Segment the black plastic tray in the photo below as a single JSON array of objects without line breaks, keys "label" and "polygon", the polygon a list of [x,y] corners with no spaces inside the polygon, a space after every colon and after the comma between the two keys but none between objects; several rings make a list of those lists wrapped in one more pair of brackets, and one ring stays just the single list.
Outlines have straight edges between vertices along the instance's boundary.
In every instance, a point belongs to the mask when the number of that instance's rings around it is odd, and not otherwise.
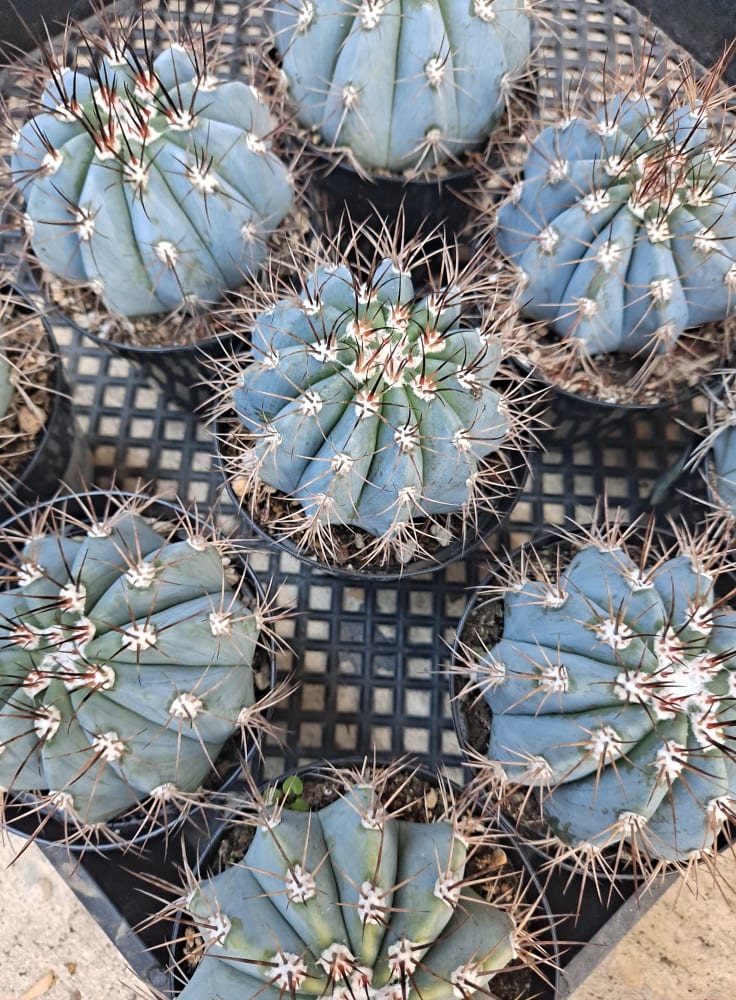
[{"label": "black plastic tray", "polygon": [[[280,585],[280,598],[297,612],[280,630],[294,651],[280,654],[280,669],[299,679],[300,689],[273,717],[283,730],[284,746],[271,741],[264,748],[266,777],[310,761],[372,753],[373,747],[394,755],[413,753],[431,767],[443,767],[451,778],[462,780],[461,760],[453,730],[445,668],[449,658],[448,645],[469,591],[484,575],[488,566],[482,551],[433,574],[395,583],[352,583],[312,570],[254,540],[251,564],[264,580],[270,577]],[[238,519],[222,488],[210,435],[199,419],[168,401],[123,359],[108,354],[60,323],[55,329],[64,352],[78,420],[88,438],[93,462],[92,484],[130,490],[142,483],[165,494],[207,505],[220,501],[220,524],[238,529]],[[671,490],[671,473],[694,436],[684,428],[702,424],[707,402],[697,395],[674,410],[618,419],[595,430],[571,418],[543,437],[547,452],[535,456],[523,496],[496,544],[517,546],[547,524],[590,519],[597,499],[605,492],[610,507],[619,505],[630,518],[656,502],[660,510],[677,510],[683,503]],[[544,68],[543,99],[575,86],[576,77],[601,71],[609,49],[641,57],[644,20],[629,6],[616,0],[546,0],[542,6],[561,26],[554,35],[545,29],[537,39]],[[133,965],[155,981],[155,962],[128,930],[156,907],[124,870],[90,854],[71,883]],[[230,21],[222,42],[233,72],[238,72],[244,4],[215,0],[207,5],[182,0],[181,9],[211,11],[216,21]],[[600,907],[590,898],[588,923],[574,932],[585,940],[605,925],[604,936],[617,935],[636,919],[637,907],[627,902],[614,923],[608,920],[624,900]],[[125,869],[145,869],[172,878],[182,849],[178,842],[156,845],[143,863],[131,854],[121,860]],[[567,980],[574,986],[605,953],[604,947],[584,954],[576,964],[574,947],[567,952]],[[655,60],[676,52],[662,33],[652,41]],[[75,863],[54,849],[49,855],[70,877]],[[164,931],[151,930],[141,936],[146,947],[158,944]],[[190,858],[196,852],[197,830],[188,829],[186,850]],[[3,248],[11,266],[15,242],[12,233],[5,236]],[[703,492],[697,477],[687,482],[689,492]]]}]

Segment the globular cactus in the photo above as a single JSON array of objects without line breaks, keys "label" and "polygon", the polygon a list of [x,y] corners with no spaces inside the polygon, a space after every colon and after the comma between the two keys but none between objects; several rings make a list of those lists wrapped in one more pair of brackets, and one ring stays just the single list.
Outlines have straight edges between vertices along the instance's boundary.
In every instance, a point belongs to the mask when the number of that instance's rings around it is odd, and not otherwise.
[{"label": "globular cactus", "polygon": [[[181,1000],[213,1000],[224,997],[332,996],[394,1000],[415,994],[430,1000],[450,1000],[489,993],[494,975],[522,955],[531,958],[530,926],[514,920],[521,898],[494,901],[492,886],[499,881],[492,864],[473,875],[473,860],[483,845],[493,846],[495,836],[487,831],[473,833],[467,809],[447,802],[445,817],[427,819],[427,804],[406,791],[408,778],[398,785],[401,790],[378,795],[376,782],[353,775],[335,800],[309,814],[262,802],[254,818],[254,836],[242,860],[214,876],[188,885],[185,924],[194,924],[203,940],[203,953],[190,980],[181,993]],[[418,808],[422,814],[418,820],[400,818],[403,810]]]},{"label": "globular cactus", "polygon": [[359,5],[343,0],[277,0],[269,6],[275,42],[300,125],[317,130],[326,145],[348,149],[360,167],[398,172],[431,168],[485,142],[500,120],[514,79],[525,70],[530,51],[530,6],[527,0],[480,0],[446,3],[430,0],[363,0]]},{"label": "globular cactus", "polygon": [[[596,871],[615,873],[627,865],[642,880],[671,865],[687,873],[699,860],[715,864],[716,841],[726,822],[736,816],[736,744],[732,730],[732,712],[736,688],[736,607],[726,573],[730,568],[728,544],[716,519],[696,537],[682,530],[658,544],[649,531],[637,534],[612,523],[525,557],[494,592],[503,597],[502,637],[469,659],[492,714],[488,757],[495,763],[487,773],[536,795],[560,854]],[[466,646],[475,640],[463,635]]]},{"label": "globular cactus", "polygon": [[253,666],[264,618],[237,567],[228,568],[227,548],[203,523],[174,512],[174,521],[155,521],[148,501],[112,495],[99,517],[91,506],[76,514],[73,500],[62,500],[39,508],[30,521],[9,526],[1,536],[7,558],[0,600],[0,786],[42,817],[55,809],[73,837],[144,807],[153,821],[162,821],[168,805],[183,807],[215,769],[218,756],[229,737],[245,738],[258,729]]},{"label": "globular cactus", "polygon": [[65,67],[51,52],[46,55],[50,75],[42,96],[40,110],[13,135],[12,179],[25,199],[25,223],[34,256],[50,273],[67,282],[90,282],[112,312],[125,316],[144,316],[174,309],[186,302],[214,302],[258,271],[266,255],[265,240],[289,212],[294,197],[289,172],[272,150],[274,123],[261,94],[242,81],[222,81],[212,74],[204,47],[189,39],[177,41],[155,55],[134,45],[132,24],[117,38],[108,24],[110,38],[81,37],[94,58],[89,70]]},{"label": "globular cactus", "polygon": [[230,400],[248,433],[246,443],[228,464],[232,482],[248,484],[237,488],[255,498],[263,485],[279,491],[298,504],[299,516],[273,525],[278,533],[300,530],[330,557],[332,528],[342,525],[361,530],[377,540],[363,554],[382,561],[405,562],[424,550],[433,530],[458,511],[462,522],[457,538],[482,510],[496,511],[514,490],[513,466],[526,424],[516,399],[513,376],[502,382],[504,348],[499,331],[508,317],[487,293],[488,320],[470,325],[463,315],[475,292],[461,278],[423,294],[416,293],[406,258],[378,258],[366,272],[340,264],[320,263],[309,276],[299,296],[278,300],[259,315],[248,332],[250,349],[236,361]]},{"label": "globular cactus", "polygon": [[730,134],[717,124],[718,100],[715,90],[699,92],[688,79],[673,88],[665,104],[640,89],[624,90],[607,97],[592,113],[578,108],[557,124],[546,126],[532,143],[521,177],[497,212],[497,244],[517,270],[524,315],[544,323],[586,357],[615,352],[652,354],[670,351],[684,331],[731,315],[735,305],[736,275],[732,246],[736,230],[736,175]]}]

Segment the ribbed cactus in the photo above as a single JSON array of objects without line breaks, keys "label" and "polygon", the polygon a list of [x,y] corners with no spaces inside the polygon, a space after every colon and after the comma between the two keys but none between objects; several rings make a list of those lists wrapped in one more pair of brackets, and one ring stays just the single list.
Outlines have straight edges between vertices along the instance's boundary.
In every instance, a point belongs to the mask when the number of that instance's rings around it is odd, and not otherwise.
[{"label": "ribbed cactus", "polygon": [[25,222],[34,255],[52,274],[69,282],[90,282],[113,312],[126,316],[149,315],[171,310],[188,301],[213,302],[242,284],[245,276],[257,272],[266,254],[265,239],[288,214],[293,196],[288,171],[270,148],[274,122],[259,92],[241,81],[221,81],[211,74],[207,60],[197,46],[176,43],[154,56],[134,49],[130,28],[121,40],[106,39],[107,49],[91,70],[64,68],[48,55],[49,78],[43,94],[41,110],[16,133],[11,168],[13,180],[26,200]]},{"label": "ribbed cactus", "polygon": [[515,924],[512,905],[495,905],[482,894],[495,879],[494,872],[471,875],[470,859],[478,848],[459,814],[425,822],[400,819],[391,813],[391,796],[382,802],[369,782],[349,785],[335,801],[313,813],[291,811],[280,804],[261,810],[252,841],[243,860],[208,879],[189,886],[186,907],[204,942],[204,954],[181,995],[181,1000],[210,1000],[227,997],[333,996],[393,1000],[415,994],[429,1000],[448,1000],[487,992],[492,977],[516,957],[518,944],[524,940],[524,929]]},{"label": "ribbed cactus", "polygon": [[462,313],[470,297],[460,282],[417,297],[409,271],[385,258],[374,265],[366,281],[343,265],[317,267],[299,296],[282,300],[258,316],[250,334],[251,348],[239,362],[233,401],[253,448],[231,462],[234,475],[247,475],[252,488],[262,483],[287,495],[301,506],[303,524],[329,537],[331,526],[349,524],[379,539],[384,556],[398,560],[404,542],[410,555],[427,538],[420,522],[461,510],[469,524],[476,512],[509,493],[508,447],[517,444],[521,420],[510,403],[514,384],[495,381],[503,355],[500,336],[486,327],[469,326]]},{"label": "ribbed cactus", "polygon": [[503,587],[503,634],[499,641],[476,659],[477,682],[493,712],[488,757],[501,763],[510,783],[538,791],[544,817],[560,840],[589,863],[610,847],[609,863],[614,869],[628,858],[639,872],[666,862],[684,867],[713,851],[717,835],[736,809],[736,750],[731,719],[736,686],[736,611],[723,592],[723,573],[729,561],[727,543],[713,526],[696,539],[683,532],[657,556],[653,539],[644,535],[640,552],[633,543],[636,537],[611,527],[576,542],[571,556],[560,555],[562,569],[552,570],[558,557],[553,549],[530,556]]},{"label": "ribbed cactus", "polygon": [[435,0],[364,0],[357,4],[344,0],[278,0],[270,6],[272,28],[298,121],[306,128],[318,130],[324,142],[335,147],[347,147],[362,167],[395,172],[428,169],[484,142],[499,122],[514,78],[524,70],[530,51],[530,6],[526,0],[478,0],[446,3]]},{"label": "ribbed cactus", "polygon": [[106,823],[144,804],[154,818],[168,802],[180,803],[211,774],[223,745],[233,735],[252,728],[256,711],[252,663],[262,621],[240,578],[227,569],[222,543],[182,515],[173,522],[154,522],[143,502],[113,501],[101,518],[77,519],[65,502],[41,508],[30,526],[8,528],[1,541],[18,555],[5,566],[5,590],[0,593],[0,785],[12,793],[32,792],[39,809],[55,808],[70,828]]},{"label": "ribbed cactus", "polygon": [[542,321],[562,337],[571,338],[579,352],[593,356],[608,352],[666,352],[685,330],[731,315],[735,306],[736,270],[732,246],[736,230],[736,176],[730,136],[711,122],[712,101],[698,99],[684,83],[675,89],[663,108],[648,96],[632,90],[609,97],[595,113],[575,112],[558,125],[545,127],[532,145],[521,177],[497,213],[497,245],[517,268],[524,315]]}]

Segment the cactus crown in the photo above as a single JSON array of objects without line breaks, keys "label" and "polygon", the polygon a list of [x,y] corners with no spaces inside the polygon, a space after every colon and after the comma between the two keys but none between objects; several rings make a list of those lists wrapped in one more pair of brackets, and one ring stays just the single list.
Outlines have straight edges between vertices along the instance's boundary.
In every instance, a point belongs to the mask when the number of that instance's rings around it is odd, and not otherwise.
[{"label": "cactus crown", "polygon": [[285,518],[272,524],[279,535],[294,538],[325,561],[335,562],[344,526],[368,535],[359,561],[401,564],[426,553],[439,536],[447,543],[475,525],[480,511],[498,512],[515,487],[513,468],[532,420],[521,404],[518,379],[505,371],[502,331],[514,314],[504,310],[496,287],[468,271],[463,274],[445,258],[440,278],[418,295],[411,274],[422,262],[421,245],[410,244],[398,254],[379,241],[371,258],[351,267],[329,254],[314,254],[311,269],[299,262],[300,293],[271,299],[254,318],[246,317],[247,348],[224,375],[223,412],[231,414],[234,406],[243,428],[228,438],[227,473],[234,490],[256,510],[263,505],[264,488],[279,491],[295,503]]},{"label": "cactus crown", "polygon": [[662,99],[662,84],[641,75],[634,83],[606,78],[602,102],[591,108],[579,103],[564,110],[553,124],[546,124],[532,142],[522,173],[499,208],[495,225],[498,246],[515,268],[523,314],[563,339],[563,348],[584,362],[616,352],[633,357],[640,368],[657,370],[656,355],[672,354],[684,332],[725,318],[734,312],[736,272],[730,247],[736,227],[736,169],[734,165],[732,130],[726,121],[724,91],[718,88],[715,73],[696,84],[687,66],[669,74],[667,97]]},{"label": "cactus crown", "polygon": [[600,524],[591,531],[568,535],[559,546],[528,552],[490,593],[503,599],[503,634],[480,650],[473,635],[463,635],[465,668],[469,667],[493,714],[488,755],[494,763],[488,775],[496,787],[502,765],[507,789],[535,792],[559,853],[587,870],[613,875],[628,865],[643,880],[673,865],[687,875],[699,861],[715,866],[717,838],[727,820],[736,816],[736,749],[729,721],[736,689],[736,616],[728,543],[721,520],[713,519],[699,535],[677,527],[674,541],[657,540],[652,527]]},{"label": "cactus crown", "polygon": [[190,303],[215,301],[257,272],[266,254],[266,237],[282,222],[292,204],[291,178],[272,150],[273,121],[262,95],[242,81],[217,79],[207,29],[171,34],[162,50],[154,53],[153,32],[142,13],[127,23],[114,18],[99,37],[75,25],[79,37],[72,67],[66,65],[73,41],[68,27],[61,56],[44,48],[47,77],[37,113],[19,129],[12,121],[11,179],[26,200],[24,222],[34,257],[52,274],[66,282],[91,284],[112,312],[125,316],[153,315]]},{"label": "cactus crown", "polygon": [[216,768],[215,762],[225,742],[237,734],[244,753],[259,730],[255,685],[254,658],[265,616],[243,570],[209,524],[174,509],[171,521],[156,520],[151,500],[114,494],[90,496],[59,499],[11,522],[2,532],[4,589],[0,593],[0,787],[21,802],[26,819],[38,815],[38,833],[53,810],[62,822],[69,841],[85,844],[108,834],[105,823],[140,811],[140,832],[165,823],[169,804],[182,811],[198,799],[200,786]]},{"label": "cactus crown", "polygon": [[328,794],[311,813],[285,808],[285,797],[257,797],[244,821],[255,828],[243,860],[205,880],[189,879],[185,889],[186,925],[195,924],[202,941],[199,963],[181,995],[183,1000],[231,995],[356,996],[388,1000],[418,996],[450,1000],[487,992],[489,982],[501,969],[539,962],[545,952],[534,936],[533,904],[523,903],[523,878],[515,891],[508,873],[512,867],[498,837],[473,816],[467,803],[456,801],[441,783],[438,790],[407,773],[373,771],[365,767],[356,772],[328,771],[312,781],[314,794]]}]

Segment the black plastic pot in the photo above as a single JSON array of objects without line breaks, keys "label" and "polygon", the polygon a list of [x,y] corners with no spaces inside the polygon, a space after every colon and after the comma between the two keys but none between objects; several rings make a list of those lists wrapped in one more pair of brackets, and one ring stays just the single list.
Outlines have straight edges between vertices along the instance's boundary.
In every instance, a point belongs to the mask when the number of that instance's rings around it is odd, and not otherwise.
[{"label": "black plastic pot", "polygon": [[[470,194],[478,185],[478,172],[469,167],[448,169],[446,174],[406,179],[400,176],[368,171],[359,172],[338,156],[310,145],[306,153],[310,169],[308,195],[317,228],[332,238],[342,229],[347,236],[362,224],[379,233],[384,228],[393,233],[400,218],[404,242],[418,236],[427,236],[435,231],[451,245],[456,242],[469,223],[472,213]],[[426,249],[431,250],[430,240]]]},{"label": "black plastic pot", "polygon": [[[32,795],[8,793],[4,809],[7,829],[42,845],[62,844],[69,852],[79,854],[109,852],[123,849],[136,851],[157,838],[169,842],[188,818],[205,822],[200,806],[186,814],[169,808],[164,809],[161,820],[141,831],[142,818],[136,815],[109,821],[107,827],[78,839],[69,840],[70,828],[50,809],[40,817],[35,811]],[[28,524],[36,511],[52,506],[61,508],[81,521],[87,518],[90,510],[103,517],[112,497],[122,501],[135,498],[135,494],[101,490],[69,495],[28,508],[0,524],[0,532],[22,529],[24,524]],[[223,794],[236,785],[246,767],[254,781],[259,779],[262,762],[261,747],[255,742],[251,745],[244,760],[239,750],[240,742],[234,735],[225,745],[214,766],[226,764],[222,775],[212,774],[212,793]],[[258,645],[253,666],[254,673],[261,677],[267,690],[274,690],[277,678],[275,637],[270,637],[266,645]],[[191,526],[204,528],[206,523],[196,514],[166,500],[159,500],[146,507],[145,515],[169,521],[186,513]],[[265,592],[256,575],[245,560],[241,560],[248,592],[254,599],[265,599]],[[0,553],[7,559],[13,553],[2,537],[0,541]],[[269,719],[272,711],[271,706],[265,714]]]},{"label": "black plastic pot", "polygon": [[[386,583],[435,572],[471,554],[491,535],[501,528],[521,496],[528,469],[528,456],[520,452],[509,457],[509,487],[504,489],[493,509],[477,511],[476,521],[465,534],[447,545],[439,547],[431,556],[410,561],[405,564],[392,563],[380,564],[368,562],[359,566],[334,564],[323,561],[315,554],[302,548],[288,538],[277,536],[250,514],[241,500],[233,490],[231,480],[225,475],[225,484],[229,497],[236,506],[247,537],[257,536],[273,548],[295,558],[313,570],[320,570],[341,578],[362,583]],[[228,421],[221,420],[216,427],[217,465],[222,472],[228,467],[223,453],[223,443],[227,438]]]},{"label": "black plastic pot", "polygon": [[[688,49],[704,66],[710,66],[723,56],[726,46],[736,38],[736,27],[733,0],[686,0],[680,3],[674,3],[670,0],[628,0],[632,5],[651,20],[655,27],[661,28],[676,42]],[[736,82],[736,64],[733,59],[728,64],[724,75],[726,80],[732,83]]]},{"label": "black plastic pot", "polygon": [[[514,1000],[557,1000],[560,988],[560,956],[557,912],[549,904],[543,878],[539,874],[534,862],[519,845],[513,828],[502,819],[498,828],[501,835],[499,845],[513,860],[513,866],[522,880],[522,897],[534,909],[526,932],[532,932],[545,954],[544,971],[532,970],[530,990],[522,995],[514,993]],[[263,783],[261,791],[282,784],[285,779],[296,775],[306,782],[334,781],[336,770],[359,769],[367,764],[365,758],[347,758],[334,761],[317,762],[292,769]],[[208,878],[223,870],[219,847],[232,822],[225,820],[201,848],[193,872],[198,879]],[[187,979],[180,967],[183,939],[184,917],[181,911],[177,914],[167,948],[169,957],[169,994],[174,997],[186,983]],[[422,766],[413,767],[411,761],[404,761],[401,769],[408,775],[413,774],[429,788],[438,788],[437,775]],[[391,758],[378,753],[372,760],[377,769],[391,765]],[[451,794],[460,795],[462,790],[456,785],[443,780],[443,786],[449,788]],[[474,888],[482,894],[482,884],[473,881]]]},{"label": "black plastic pot", "polygon": [[37,317],[43,326],[52,365],[48,385],[50,398],[47,420],[37,437],[35,448],[29,454],[24,463],[0,492],[0,516],[39,500],[49,499],[57,492],[62,481],[84,477],[86,471],[85,446],[75,420],[70,388],[53,329],[48,319],[19,287],[7,286],[19,303],[17,308]]},{"label": "black plastic pot", "polygon": [[[227,357],[234,338],[227,335],[206,337],[201,343],[177,345],[169,347],[146,347],[120,342],[102,337],[79,326],[67,315],[60,313],[60,317],[72,328],[104,349],[127,361],[155,382],[163,392],[166,398],[187,411],[196,412],[212,403],[212,390],[202,383],[211,376],[210,363]],[[160,323],[167,322],[164,315]]]}]

